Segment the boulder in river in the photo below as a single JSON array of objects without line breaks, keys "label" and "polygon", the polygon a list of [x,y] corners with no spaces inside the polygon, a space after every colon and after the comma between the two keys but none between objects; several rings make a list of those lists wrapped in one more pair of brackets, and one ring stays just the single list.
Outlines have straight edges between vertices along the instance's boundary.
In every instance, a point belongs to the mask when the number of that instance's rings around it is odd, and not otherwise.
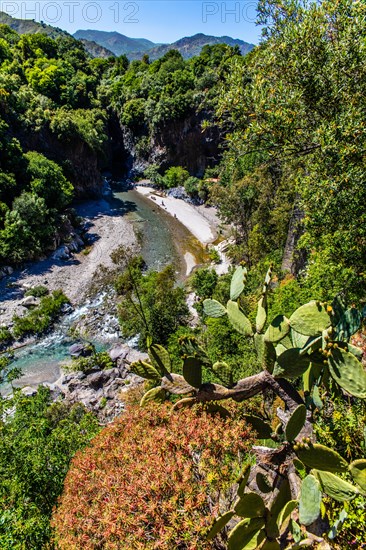
[{"label": "boulder in river", "polygon": [[69,354],[73,357],[87,357],[93,354],[93,347],[89,344],[81,343],[76,343],[69,347]]}]

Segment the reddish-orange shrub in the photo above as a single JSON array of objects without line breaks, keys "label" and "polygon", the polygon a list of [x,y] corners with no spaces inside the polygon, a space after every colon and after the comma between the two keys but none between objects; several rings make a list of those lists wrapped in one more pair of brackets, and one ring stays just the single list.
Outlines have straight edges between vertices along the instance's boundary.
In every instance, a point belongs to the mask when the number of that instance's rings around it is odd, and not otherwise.
[{"label": "reddish-orange shrub", "polygon": [[170,406],[151,406],[144,408],[130,406],[124,415],[102,431],[93,441],[92,446],[77,454],[73,461],[65,482],[64,492],[53,518],[57,541],[61,550],[114,549],[133,550],[144,549],[175,550],[194,550],[215,548],[213,544],[205,541],[205,533],[218,509],[218,502],[222,500],[241,469],[248,450],[253,443],[253,438],[244,421],[207,414],[201,410],[188,409],[172,414]]}]

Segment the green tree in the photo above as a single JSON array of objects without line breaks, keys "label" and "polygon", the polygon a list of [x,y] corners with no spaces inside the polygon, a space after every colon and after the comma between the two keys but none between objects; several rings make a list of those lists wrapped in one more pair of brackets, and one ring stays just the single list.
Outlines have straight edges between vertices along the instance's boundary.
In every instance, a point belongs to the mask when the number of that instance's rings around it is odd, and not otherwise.
[{"label": "green tree", "polygon": [[98,431],[99,427],[96,418],[85,410],[82,405],[68,406],[62,402],[52,403],[49,389],[40,387],[34,396],[28,397],[17,390],[11,400],[0,399],[1,413],[0,493],[0,545],[3,550],[21,550],[28,548],[39,550],[46,548],[51,536],[50,516],[62,491],[64,478],[67,472],[71,459],[77,450],[85,446]]},{"label": "green tree", "polygon": [[48,159],[42,154],[35,152],[28,152],[25,156],[28,161],[28,172],[31,179],[31,187],[32,191],[45,200],[46,205],[50,208],[62,209],[71,201],[73,193],[73,186],[65,177],[59,165]]}]

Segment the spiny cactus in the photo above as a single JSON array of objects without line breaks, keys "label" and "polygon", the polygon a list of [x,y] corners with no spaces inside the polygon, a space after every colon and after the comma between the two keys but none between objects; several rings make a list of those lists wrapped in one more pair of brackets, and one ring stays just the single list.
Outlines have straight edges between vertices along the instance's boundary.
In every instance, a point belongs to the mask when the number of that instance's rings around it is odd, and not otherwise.
[{"label": "spiny cactus", "polygon": [[325,471],[313,470],[314,474],[320,482],[322,489],[326,494],[337,501],[342,502],[351,500],[359,494],[360,494],[360,490],[348,482],[333,474],[329,472]]},{"label": "spiny cactus", "polygon": [[294,411],[289,419],[285,428],[285,432],[286,440],[290,442],[294,441],[303,428],[306,420],[306,409],[305,405],[301,404]]},{"label": "spiny cactus", "polygon": [[300,521],[303,525],[308,526],[318,519],[320,515],[320,509],[322,497],[319,481],[310,473],[302,482],[301,487],[299,503],[299,517]]},{"label": "spiny cactus", "polygon": [[332,377],[337,383],[340,386],[353,396],[365,399],[366,397],[366,373],[358,359],[351,353],[340,348],[336,348],[333,346],[329,353],[328,360],[329,370]]},{"label": "spiny cactus", "polygon": [[333,472],[346,472],[348,469],[348,463],[335,451],[323,445],[317,444],[306,441],[306,442],[295,444],[294,449],[300,461],[310,468]]}]

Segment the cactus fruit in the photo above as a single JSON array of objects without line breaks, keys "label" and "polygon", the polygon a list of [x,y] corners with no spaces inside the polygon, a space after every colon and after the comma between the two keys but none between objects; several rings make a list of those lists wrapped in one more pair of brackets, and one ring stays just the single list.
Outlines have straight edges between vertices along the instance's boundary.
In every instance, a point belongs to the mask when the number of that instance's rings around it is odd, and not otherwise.
[{"label": "cactus fruit", "polygon": [[220,303],[216,300],[212,299],[205,299],[203,302],[204,313],[208,316],[210,317],[217,318],[224,316],[227,312],[225,307]]},{"label": "cactus fruit", "polygon": [[254,518],[250,520],[245,519],[238,523],[230,533],[228,540],[228,550],[254,550],[260,547],[261,544],[265,538],[265,534],[263,530],[265,522],[263,518]]},{"label": "cactus fruit", "polygon": [[314,476],[310,474],[302,482],[299,503],[299,518],[301,523],[307,526],[314,522],[320,516],[320,508],[322,497],[319,481]]},{"label": "cactus fruit", "polygon": [[308,368],[311,361],[308,355],[302,356],[300,354],[300,348],[293,348],[285,351],[278,356],[273,372],[273,376],[279,378],[287,378],[292,379],[296,378],[304,373]]},{"label": "cactus fruit", "polygon": [[319,470],[333,472],[346,472],[348,469],[348,464],[336,451],[319,444],[313,444],[307,448],[302,446],[296,451],[299,458],[306,466]]},{"label": "cactus fruit", "polygon": [[245,282],[247,273],[247,268],[240,266],[238,266],[235,271],[233,275],[231,280],[230,291],[230,299],[234,301],[238,298],[244,289]]},{"label": "cactus fruit", "polygon": [[336,349],[333,348],[331,355],[329,358],[329,370],[332,377],[337,383],[340,386],[349,393],[354,396],[362,399],[366,399],[366,373],[362,365],[353,354],[346,351],[340,348]]},{"label": "cactus fruit", "polygon": [[172,373],[168,376],[163,377],[161,381],[161,387],[171,393],[179,395],[190,393],[195,391],[194,387],[187,383],[183,376],[176,374]]},{"label": "cactus fruit", "polygon": [[231,367],[225,362],[217,362],[212,366],[212,370],[215,374],[226,387],[231,387],[233,384],[233,376]]},{"label": "cactus fruit", "polygon": [[152,364],[157,371],[163,376],[170,372],[171,368],[171,363],[169,354],[167,350],[161,345],[153,344],[148,349],[148,353]]},{"label": "cactus fruit", "polygon": [[272,484],[269,483],[267,478],[262,472],[258,472],[256,475],[256,483],[258,488],[260,492],[264,493],[268,493],[273,489]]},{"label": "cactus fruit", "polygon": [[253,334],[252,327],[250,322],[248,318],[241,312],[237,303],[231,300],[227,301],[227,312],[229,320],[232,325],[238,332],[244,336],[252,336]]},{"label": "cactus fruit", "polygon": [[165,401],[166,397],[166,392],[163,388],[159,387],[155,387],[157,388],[152,388],[152,389],[145,393],[140,402],[140,406],[142,407],[148,403],[153,401],[156,402],[161,403]]},{"label": "cactus fruit", "polygon": [[206,538],[210,541],[211,540],[221,531],[232,518],[235,514],[235,512],[231,510],[230,510],[217,518],[214,522]]},{"label": "cactus fruit", "polygon": [[234,507],[235,512],[239,517],[247,518],[264,517],[266,509],[262,498],[256,493],[251,492],[245,494],[239,498]]},{"label": "cactus fruit", "polygon": [[349,469],[350,472],[354,481],[360,486],[362,490],[366,492],[366,460],[364,459],[360,459],[354,461],[350,464]]},{"label": "cactus fruit", "polygon": [[306,408],[304,404],[300,404],[294,411],[288,421],[285,430],[286,440],[290,442],[295,440],[298,435],[304,426],[306,419]]},{"label": "cactus fruit", "polygon": [[348,482],[329,472],[314,470],[314,474],[320,482],[322,489],[327,495],[336,500],[342,502],[351,500],[359,494],[359,490]]},{"label": "cactus fruit", "polygon": [[264,337],[265,341],[275,343],[280,341],[288,334],[290,330],[290,326],[288,320],[285,316],[281,315],[277,315],[268,327],[265,333]]},{"label": "cactus fruit", "polygon": [[263,421],[260,417],[253,415],[243,415],[243,419],[244,418],[248,424],[250,424],[257,433],[258,439],[271,439],[272,430],[271,426],[267,423]]},{"label": "cactus fruit", "polygon": [[331,319],[325,306],[314,301],[311,302],[299,307],[290,317],[289,321],[291,328],[302,335],[313,336],[321,335],[324,330],[329,327],[331,323]]},{"label": "cactus fruit", "polygon": [[130,365],[129,370],[133,373],[143,378],[153,380],[159,381],[161,378],[161,376],[157,370],[150,364],[141,360],[135,362]]},{"label": "cactus fruit", "polygon": [[263,330],[267,319],[267,299],[266,295],[263,295],[258,302],[257,312],[256,319],[256,332],[260,334]]},{"label": "cactus fruit", "polygon": [[243,496],[249,477],[251,469],[251,468],[250,464],[249,464],[245,466],[241,475],[237,482],[238,484],[238,488],[237,493],[239,497]]},{"label": "cactus fruit", "polygon": [[192,386],[196,388],[200,387],[202,383],[202,364],[199,359],[194,357],[190,356],[185,358],[183,364],[183,376],[186,381]]}]

